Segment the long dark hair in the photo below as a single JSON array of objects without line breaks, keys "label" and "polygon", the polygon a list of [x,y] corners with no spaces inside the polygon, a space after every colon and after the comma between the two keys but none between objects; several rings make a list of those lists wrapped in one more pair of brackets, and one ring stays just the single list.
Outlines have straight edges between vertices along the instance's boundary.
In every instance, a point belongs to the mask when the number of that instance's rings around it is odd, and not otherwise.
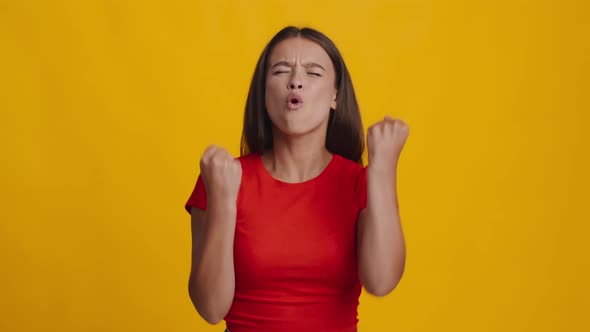
[{"label": "long dark hair", "polygon": [[265,96],[266,73],[268,65],[268,59],[273,48],[280,42],[288,38],[301,37],[319,44],[326,51],[332,62],[336,72],[337,105],[338,111],[331,109],[326,136],[326,147],[330,152],[338,154],[361,165],[364,148],[364,135],[362,121],[351,78],[344,61],[336,46],[329,38],[319,31],[309,28],[300,28],[289,26],[279,31],[271,40],[264,49],[257,63],[248,94],[245,111],[241,144],[241,156],[251,153],[262,154],[265,150],[273,148],[272,123],[266,111]]}]

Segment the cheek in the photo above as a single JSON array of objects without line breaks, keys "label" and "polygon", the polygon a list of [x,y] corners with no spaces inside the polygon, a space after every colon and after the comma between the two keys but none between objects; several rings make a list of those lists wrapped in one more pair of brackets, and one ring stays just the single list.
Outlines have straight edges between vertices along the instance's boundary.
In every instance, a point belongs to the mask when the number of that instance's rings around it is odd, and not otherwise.
[{"label": "cheek", "polygon": [[328,84],[322,84],[321,86],[317,86],[316,89],[314,89],[317,93],[314,94],[315,100],[323,106],[328,105],[330,105],[334,98],[335,92],[334,88]]},{"label": "cheek", "polygon": [[278,99],[282,98],[280,92],[279,94],[280,88],[278,84],[280,84],[275,80],[269,79],[266,83],[265,88],[265,99],[266,103],[276,103]]}]

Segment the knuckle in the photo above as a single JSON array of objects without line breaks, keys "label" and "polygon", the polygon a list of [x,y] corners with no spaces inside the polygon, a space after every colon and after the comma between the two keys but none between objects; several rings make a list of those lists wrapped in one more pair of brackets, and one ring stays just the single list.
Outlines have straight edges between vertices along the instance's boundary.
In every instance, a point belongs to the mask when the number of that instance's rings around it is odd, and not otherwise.
[{"label": "knuckle", "polygon": [[216,150],[217,149],[216,145],[212,145],[214,144],[210,145],[206,148],[206,152],[212,152]]},{"label": "knuckle", "polygon": [[217,167],[218,166],[223,165],[224,161],[224,160],[223,156],[217,153],[213,157],[212,155],[211,163]]}]

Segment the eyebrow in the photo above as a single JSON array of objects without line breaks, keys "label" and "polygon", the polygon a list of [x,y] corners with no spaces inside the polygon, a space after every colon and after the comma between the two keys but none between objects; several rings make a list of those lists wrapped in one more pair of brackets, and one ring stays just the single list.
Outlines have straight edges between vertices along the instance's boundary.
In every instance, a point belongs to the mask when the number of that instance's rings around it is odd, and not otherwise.
[{"label": "eyebrow", "polygon": [[[293,67],[293,63],[292,63],[285,61],[279,61],[272,66],[271,69],[276,67],[278,66],[282,66]],[[307,68],[312,68],[314,67],[319,68],[325,71],[326,71],[324,67],[317,63],[312,62],[302,65]]]}]

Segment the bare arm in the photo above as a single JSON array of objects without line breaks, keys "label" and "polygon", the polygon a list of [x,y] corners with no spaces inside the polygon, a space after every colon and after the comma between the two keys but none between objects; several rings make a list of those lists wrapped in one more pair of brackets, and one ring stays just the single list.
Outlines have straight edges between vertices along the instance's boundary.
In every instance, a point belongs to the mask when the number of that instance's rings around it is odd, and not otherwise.
[{"label": "bare arm", "polygon": [[189,279],[189,295],[198,313],[210,324],[217,324],[223,319],[229,310],[233,301],[235,285],[233,253],[236,208],[219,204],[212,204],[208,211],[192,208],[191,216],[192,234],[192,254],[191,271]]},{"label": "bare arm", "polygon": [[406,251],[405,242],[400,220],[397,192],[397,169],[399,157],[409,133],[409,128],[402,120],[393,120],[388,116],[382,121],[369,128],[367,139],[368,154],[369,164],[367,168],[367,207],[360,213],[357,225],[357,232],[359,268],[359,277],[365,289],[376,296],[385,296],[395,288],[401,279],[405,269]]},{"label": "bare arm", "polygon": [[236,160],[225,150],[214,146],[208,146],[201,159],[201,174],[206,189],[207,199],[207,211],[195,208],[191,209],[192,245],[192,251],[191,270],[189,280],[189,295],[198,313],[210,324],[216,324],[224,318],[230,309],[233,301],[235,288],[235,277],[233,252],[237,210],[236,202],[241,180],[241,168],[240,161]]},{"label": "bare arm", "polygon": [[385,296],[393,290],[401,279],[404,272],[406,252],[405,243],[400,220],[397,201],[395,172],[382,172],[369,166],[367,173],[367,208],[360,213],[358,223],[359,277],[365,289],[370,293],[377,296]]}]

